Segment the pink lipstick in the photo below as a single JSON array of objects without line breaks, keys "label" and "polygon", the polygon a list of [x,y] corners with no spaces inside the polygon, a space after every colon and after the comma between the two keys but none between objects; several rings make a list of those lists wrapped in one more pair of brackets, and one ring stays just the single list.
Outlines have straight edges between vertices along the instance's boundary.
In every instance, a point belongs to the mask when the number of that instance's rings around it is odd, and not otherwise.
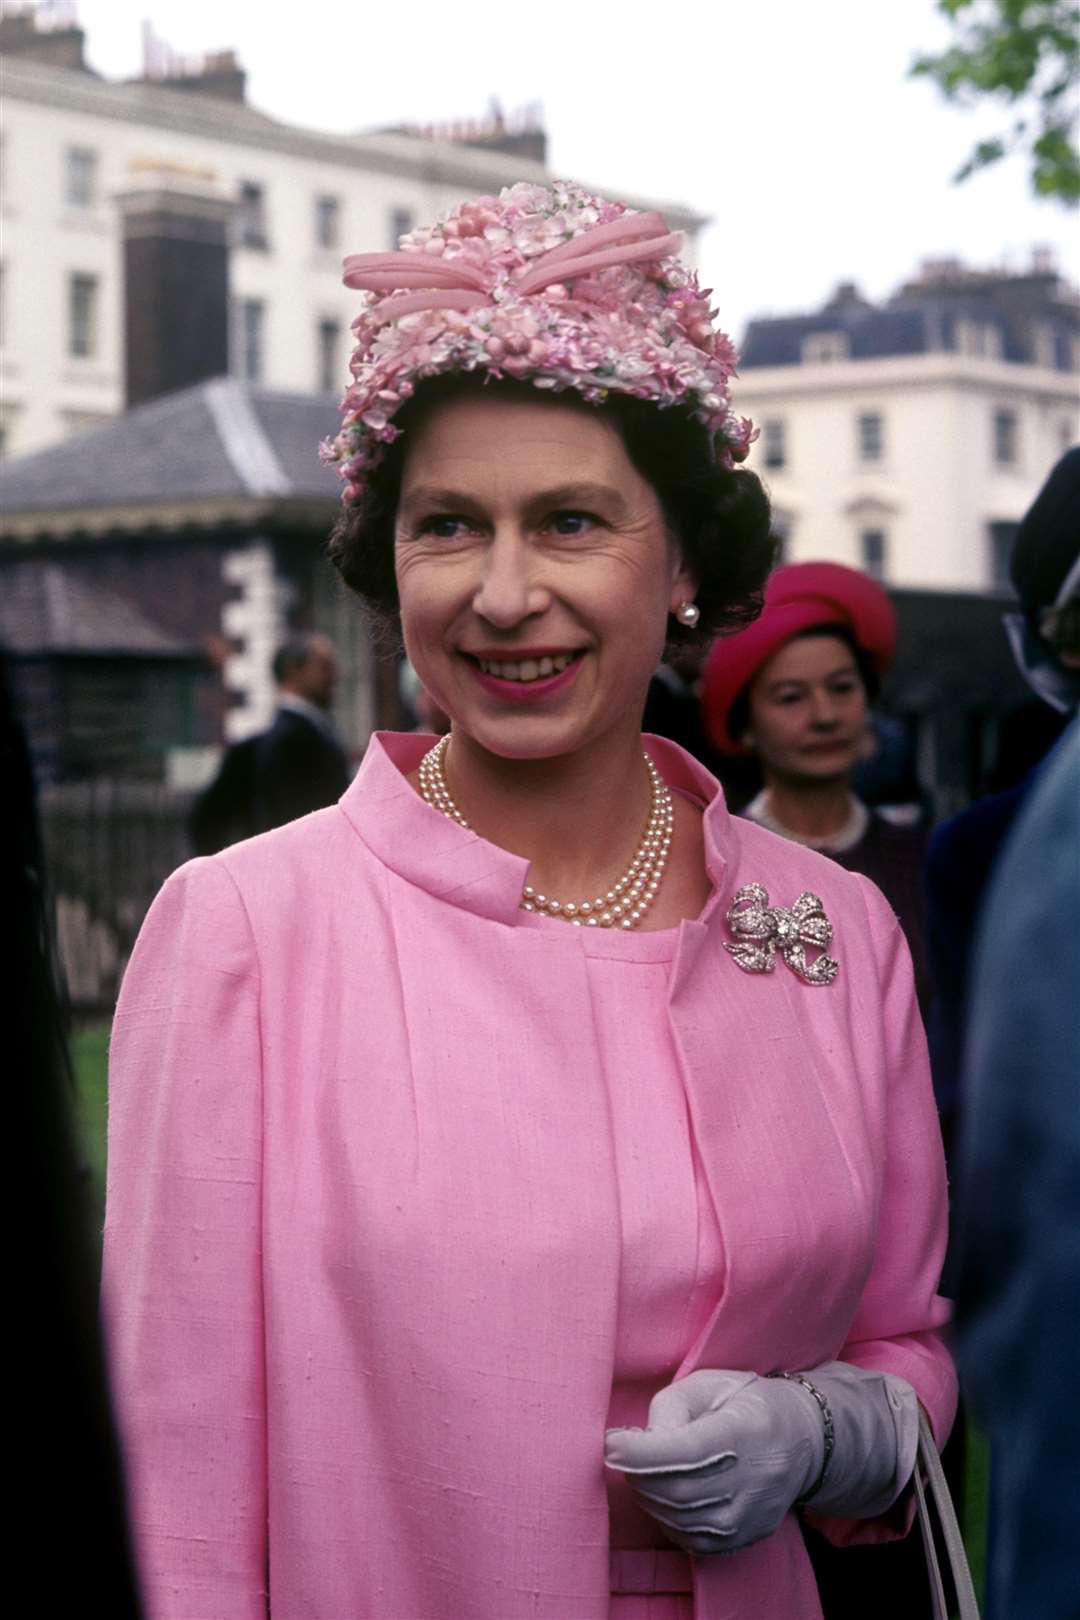
[{"label": "pink lipstick", "polygon": [[509,703],[526,704],[560,693],[573,683],[584,661],[584,655],[579,653],[565,669],[550,676],[539,677],[531,681],[509,680],[487,673],[467,654],[466,659],[478,684],[488,695]]}]

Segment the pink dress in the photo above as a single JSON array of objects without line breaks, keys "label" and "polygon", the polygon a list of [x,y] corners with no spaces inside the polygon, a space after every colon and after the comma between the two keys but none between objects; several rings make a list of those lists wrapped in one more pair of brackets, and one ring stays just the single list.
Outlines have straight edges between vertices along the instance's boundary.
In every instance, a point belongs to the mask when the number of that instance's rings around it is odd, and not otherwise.
[{"label": "pink dress", "polygon": [[[678,929],[638,934],[590,931],[583,936],[597,1053],[608,1093],[618,1190],[622,1245],[613,1387],[609,1419],[610,1426],[644,1426],[651,1396],[673,1381],[684,1358],[706,1324],[721,1292],[722,1262],[719,1230],[691,1129],[688,1104],[666,1014],[671,969],[678,942]],[[623,1475],[607,1474],[611,1535],[611,1620],[689,1620],[694,1611],[690,1560],[666,1538],[663,1528],[640,1509]],[[565,928],[566,924],[535,918],[538,929]]]},{"label": "pink dress", "polygon": [[[432,811],[405,780],[431,739],[377,736],[341,804],[179,870],[153,904],[127,972],[112,1038],[105,1301],[134,1532],[153,1620],[416,1620],[820,1620],[820,1605],[796,1514],[763,1541],[726,1557],[684,1561],[603,1470],[604,1426],[645,1419],[652,1390],[702,1367],[811,1367],[837,1357],[907,1378],[943,1436],[955,1401],[954,1374],[938,1333],[948,1309],[934,1294],[944,1244],[945,1184],[925,1052],[903,939],[889,907],[866,881],[727,812],[715,780],[672,744],[646,739],[671,788],[701,802],[710,903],[671,934],[612,937],[521,912],[527,863]],[[784,905],[811,888],[833,922],[841,973],[828,989],[810,988],[783,962],[770,974],[743,973],[728,951],[727,907],[750,881]],[[904,1528],[889,1517],[827,1524],[833,1539],[875,1542]]]}]

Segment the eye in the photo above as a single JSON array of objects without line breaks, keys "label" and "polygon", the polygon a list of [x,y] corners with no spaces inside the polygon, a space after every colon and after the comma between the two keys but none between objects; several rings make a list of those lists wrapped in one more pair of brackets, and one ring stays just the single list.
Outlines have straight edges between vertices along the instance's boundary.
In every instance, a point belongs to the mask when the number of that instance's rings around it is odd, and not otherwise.
[{"label": "eye", "polygon": [[429,535],[437,539],[450,540],[458,538],[469,529],[469,520],[460,514],[444,513],[432,513],[421,520],[416,526],[416,534],[421,535]]},{"label": "eye", "polygon": [[553,513],[548,521],[551,529],[558,535],[568,537],[583,535],[596,526],[599,520],[590,513],[574,510],[566,510]]}]

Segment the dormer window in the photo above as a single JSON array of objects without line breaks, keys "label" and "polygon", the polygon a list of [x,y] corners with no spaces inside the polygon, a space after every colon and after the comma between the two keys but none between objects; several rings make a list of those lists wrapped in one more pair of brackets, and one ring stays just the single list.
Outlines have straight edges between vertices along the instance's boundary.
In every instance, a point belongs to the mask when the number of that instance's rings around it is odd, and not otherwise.
[{"label": "dormer window", "polygon": [[802,349],[802,363],[807,364],[822,364],[843,361],[850,357],[850,344],[846,333],[837,331],[812,333],[803,340]]},{"label": "dormer window", "polygon": [[966,317],[958,320],[956,328],[956,348],[962,354],[972,358],[997,359],[1002,358],[1002,344],[1000,332],[996,326],[988,322]]}]

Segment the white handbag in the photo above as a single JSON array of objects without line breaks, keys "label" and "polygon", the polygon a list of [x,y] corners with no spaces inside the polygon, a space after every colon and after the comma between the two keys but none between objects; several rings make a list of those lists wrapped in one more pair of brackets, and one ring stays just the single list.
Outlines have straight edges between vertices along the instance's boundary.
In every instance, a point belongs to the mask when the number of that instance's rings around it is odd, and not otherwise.
[{"label": "white handbag", "polygon": [[979,1620],[977,1601],[959,1526],[935,1441],[926,1414],[919,1409],[919,1445],[913,1480],[917,1505],[917,1515],[928,1566],[934,1620],[948,1620],[948,1611],[930,1509],[931,1501],[937,1516],[941,1541],[951,1572],[958,1605],[959,1620]]}]

